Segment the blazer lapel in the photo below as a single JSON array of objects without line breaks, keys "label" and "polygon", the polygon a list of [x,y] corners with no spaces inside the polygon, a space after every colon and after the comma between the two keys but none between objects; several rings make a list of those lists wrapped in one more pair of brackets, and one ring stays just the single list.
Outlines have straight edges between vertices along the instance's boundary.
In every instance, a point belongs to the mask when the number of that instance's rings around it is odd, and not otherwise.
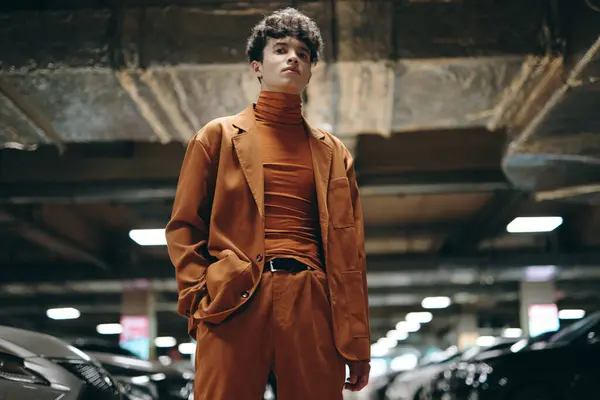
[{"label": "blazer lapel", "polygon": [[[310,132],[309,141],[312,157],[314,171],[316,191],[320,220],[321,232],[323,243],[328,243],[328,235],[329,217],[327,203],[327,196],[330,173],[333,153],[331,146],[325,140],[325,135],[321,132],[313,128],[304,120],[306,128]],[[327,247],[323,245],[325,252]]]},{"label": "blazer lapel", "polygon": [[233,137],[232,141],[247,183],[255,200],[260,215],[264,220],[264,181],[263,164],[259,144],[253,132],[255,121],[254,113],[252,105],[234,118],[233,125],[240,130],[239,134]]},{"label": "blazer lapel", "polygon": [[[262,159],[259,144],[253,132],[256,122],[252,105],[234,117],[233,125],[240,130],[239,134],[233,137],[233,144],[246,180],[257,205],[260,215],[264,220],[264,176]],[[308,133],[313,164],[316,190],[320,219],[321,231],[323,242],[327,244],[329,219],[327,204],[327,195],[333,152],[331,145],[326,142],[324,134],[313,128],[304,120]]]}]

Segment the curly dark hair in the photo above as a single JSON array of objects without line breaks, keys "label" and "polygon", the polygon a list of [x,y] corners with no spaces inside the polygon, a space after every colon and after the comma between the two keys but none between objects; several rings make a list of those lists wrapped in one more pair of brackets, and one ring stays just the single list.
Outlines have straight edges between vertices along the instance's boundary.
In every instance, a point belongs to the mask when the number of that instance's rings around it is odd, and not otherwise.
[{"label": "curly dark hair", "polygon": [[284,9],[278,10],[267,16],[256,25],[252,30],[246,46],[246,52],[249,62],[256,61],[263,62],[263,53],[268,37],[275,38],[293,37],[307,45],[310,52],[311,63],[315,64],[321,59],[321,55],[324,45],[323,39],[320,31],[316,23],[310,18],[294,8],[289,7]]}]

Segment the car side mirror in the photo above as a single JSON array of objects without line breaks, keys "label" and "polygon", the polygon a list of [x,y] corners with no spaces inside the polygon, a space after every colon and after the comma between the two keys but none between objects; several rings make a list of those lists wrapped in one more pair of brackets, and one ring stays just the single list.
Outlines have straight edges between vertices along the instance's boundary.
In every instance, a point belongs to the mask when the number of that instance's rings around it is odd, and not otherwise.
[{"label": "car side mirror", "polygon": [[587,336],[587,341],[586,341],[588,345],[596,345],[600,344],[600,335],[598,335],[594,332],[590,332]]}]

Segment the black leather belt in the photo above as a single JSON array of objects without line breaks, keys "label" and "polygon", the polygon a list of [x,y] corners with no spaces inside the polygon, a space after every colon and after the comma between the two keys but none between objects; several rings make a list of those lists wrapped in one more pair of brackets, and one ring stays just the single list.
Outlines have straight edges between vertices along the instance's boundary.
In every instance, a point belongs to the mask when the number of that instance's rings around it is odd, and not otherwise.
[{"label": "black leather belt", "polygon": [[297,272],[310,269],[310,267],[293,258],[275,258],[265,263],[265,271],[278,272],[276,271]]}]

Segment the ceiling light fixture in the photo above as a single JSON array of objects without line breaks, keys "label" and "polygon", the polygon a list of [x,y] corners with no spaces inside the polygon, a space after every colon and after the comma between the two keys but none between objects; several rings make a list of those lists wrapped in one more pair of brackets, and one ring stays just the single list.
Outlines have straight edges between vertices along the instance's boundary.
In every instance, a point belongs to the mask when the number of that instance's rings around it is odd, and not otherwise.
[{"label": "ceiling light fixture", "polygon": [[402,321],[396,324],[396,330],[402,332],[407,332],[411,333],[412,332],[416,332],[420,330],[421,325],[416,322]]},{"label": "ceiling light fixture", "polygon": [[123,332],[123,328],[121,324],[117,323],[108,323],[104,324],[101,324],[97,325],[96,329],[97,333],[104,335],[107,335],[120,334]]},{"label": "ceiling light fixture", "polygon": [[496,341],[496,338],[492,336],[481,336],[477,338],[476,343],[479,346],[484,347],[488,347],[494,345]]},{"label": "ceiling light fixture", "polygon": [[585,315],[585,311],[581,309],[564,309],[559,311],[558,315],[559,319],[567,320],[576,319],[580,319],[584,317]]},{"label": "ceiling light fixture", "polygon": [[372,357],[385,357],[390,352],[390,348],[387,347],[382,345],[382,344],[378,342],[371,345],[371,353]]},{"label": "ceiling light fixture", "polygon": [[440,296],[442,297],[428,297],[424,299],[423,299],[421,304],[423,308],[428,309],[440,309],[449,307],[451,304],[451,299],[448,297]]},{"label": "ceiling light fixture", "polygon": [[46,314],[50,319],[57,320],[63,320],[76,319],[80,317],[80,311],[74,308],[70,307],[64,308],[55,308],[46,310]]},{"label": "ceiling light fixture", "polygon": [[154,342],[155,342],[155,346],[159,348],[168,348],[173,347],[177,344],[177,340],[173,337],[157,337]]},{"label": "ceiling light fixture", "polygon": [[520,338],[523,334],[523,333],[522,329],[518,328],[505,328],[503,332],[503,337],[508,338]]},{"label": "ceiling light fixture", "polygon": [[179,344],[178,349],[181,354],[188,355],[194,354],[196,349],[196,344],[194,343],[183,343]]},{"label": "ceiling light fixture", "polygon": [[129,237],[138,244],[142,246],[163,246],[167,244],[166,239],[165,233],[165,229],[134,229],[129,232]]},{"label": "ceiling light fixture", "polygon": [[409,333],[405,331],[395,330],[396,329],[388,331],[386,337],[398,341],[402,341],[407,339],[409,335]]},{"label": "ceiling light fixture", "polygon": [[547,216],[545,217],[518,217],[509,223],[506,228],[508,233],[529,233],[550,232],[554,230],[563,223],[563,218],[556,216]]},{"label": "ceiling light fixture", "polygon": [[394,339],[387,337],[383,337],[379,339],[378,339],[377,343],[381,346],[386,347],[389,349],[391,349],[397,346],[398,342],[396,339]]},{"label": "ceiling light fixture", "polygon": [[420,324],[427,323],[431,321],[432,321],[433,316],[431,312],[411,312],[407,314],[406,318],[405,318],[407,322],[415,322]]}]

